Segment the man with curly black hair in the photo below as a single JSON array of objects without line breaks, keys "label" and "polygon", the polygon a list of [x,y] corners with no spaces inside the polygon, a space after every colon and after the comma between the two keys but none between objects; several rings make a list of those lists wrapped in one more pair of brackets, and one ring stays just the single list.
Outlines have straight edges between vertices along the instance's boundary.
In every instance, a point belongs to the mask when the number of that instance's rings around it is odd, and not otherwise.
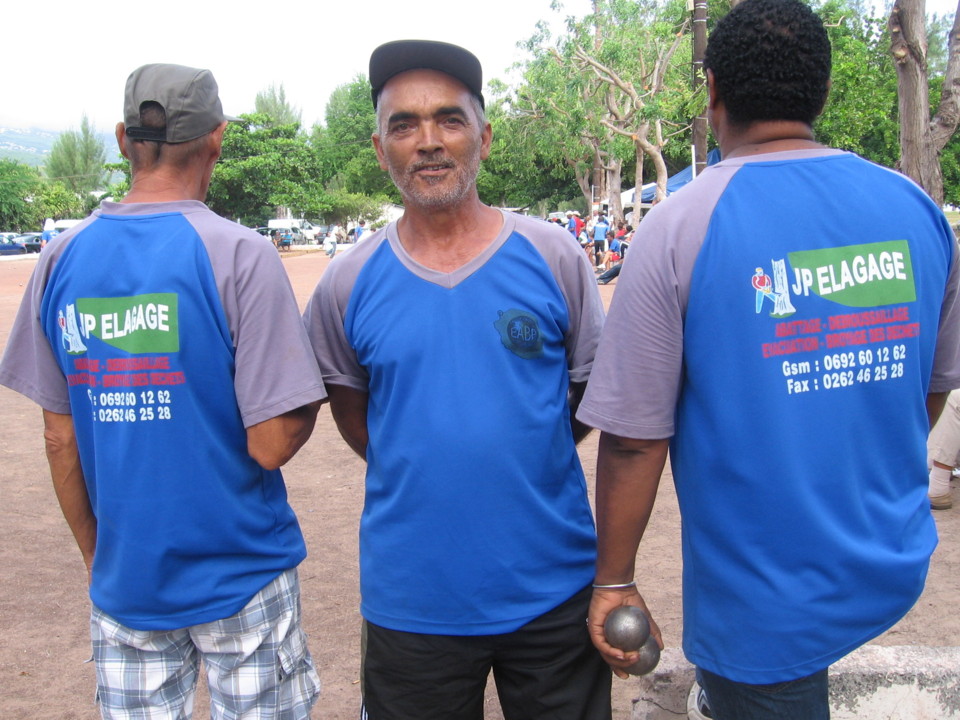
[{"label": "man with curly black hair", "polygon": [[[794,121],[810,127],[823,109],[829,89],[831,66],[831,51],[829,40],[821,22],[809,7],[800,2],[742,3],[733,19],[719,23],[711,36],[703,63],[717,97],[722,100],[729,123],[742,127],[762,121],[783,122]],[[813,136],[808,127],[800,131],[801,137]]]},{"label": "man with curly black hair", "polygon": [[588,623],[595,643],[619,676],[637,655],[614,649],[603,637],[603,622],[612,609],[627,604],[646,608],[633,580],[638,546],[651,511],[668,449],[683,521],[684,652],[696,667],[714,719],[797,718],[823,720],[829,717],[827,666],[894,625],[914,604],[922,590],[936,536],[927,496],[926,437],[950,390],[960,386],[960,312],[957,245],[945,216],[923,191],[900,174],[815,142],[812,124],[828,97],[830,44],[820,19],[799,0],[746,0],[721,21],[711,36],[706,56],[710,122],[724,159],[646,216],[622,271],[578,418],[602,431],[597,472],[598,563]]}]

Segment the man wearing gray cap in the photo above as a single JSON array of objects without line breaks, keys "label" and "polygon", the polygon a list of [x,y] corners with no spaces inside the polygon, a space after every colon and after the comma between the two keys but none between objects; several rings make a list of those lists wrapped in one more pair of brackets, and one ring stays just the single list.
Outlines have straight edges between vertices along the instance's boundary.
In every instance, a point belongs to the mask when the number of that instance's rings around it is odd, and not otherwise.
[{"label": "man wearing gray cap", "polygon": [[610,672],[589,644],[585,621],[595,558],[595,531],[575,443],[586,434],[571,418],[590,370],[604,315],[592,271],[576,241],[559,226],[493,209],[479,200],[476,182],[480,164],[490,151],[491,127],[485,120],[480,61],[464,49],[444,43],[400,40],[377,48],[370,60],[370,77],[379,125],[373,140],[382,168],[388,171],[404,198],[404,215],[330,263],[307,309],[305,321],[330,394],[332,413],[345,439],[367,463],[366,498],[360,529],[361,610],[365,620],[364,703],[370,719],[475,720],[482,718],[484,689],[491,669],[506,719],[602,720],[610,717]]},{"label": "man wearing gray cap", "polygon": [[147,65],[133,72],[127,81],[123,123],[117,124],[117,141],[132,170],[131,190],[121,202],[103,202],[93,216],[48,244],[28,285],[0,367],[0,382],[36,401],[43,409],[47,454],[57,497],[88,569],[92,604],[91,629],[101,711],[104,718],[185,718],[191,715],[201,657],[206,668],[214,716],[307,719],[320,688],[301,626],[297,566],[305,556],[304,541],[279,469],[309,438],[325,391],[301,323],[296,302],[273,246],[257,234],[215,215],[203,203],[227,123],[211,72],[174,65]]}]

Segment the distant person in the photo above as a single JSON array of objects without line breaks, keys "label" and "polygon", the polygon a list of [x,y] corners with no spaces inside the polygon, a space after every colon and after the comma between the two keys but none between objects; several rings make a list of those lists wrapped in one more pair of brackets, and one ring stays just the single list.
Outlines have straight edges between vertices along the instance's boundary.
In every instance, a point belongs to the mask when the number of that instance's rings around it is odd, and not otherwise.
[{"label": "distant person", "polygon": [[607,250],[607,235],[610,230],[610,226],[605,216],[601,213],[597,216],[597,220],[593,227],[592,236],[596,257],[593,264],[599,268],[602,263],[602,259]]},{"label": "distant person", "polygon": [[609,282],[618,277],[621,271],[622,265],[622,261],[614,265],[609,269],[600,274],[597,278],[597,283],[600,285],[604,285],[609,284]]},{"label": "distant person", "polygon": [[929,436],[928,446],[929,487],[928,492],[931,508],[935,510],[944,510],[952,508],[951,479],[960,459],[960,391],[955,390],[950,393],[944,410]]},{"label": "distant person", "polygon": [[338,243],[337,237],[341,232],[340,225],[329,227],[329,231],[324,238],[323,243],[324,252],[328,257],[332,258],[336,255]]},{"label": "distant person", "polygon": [[620,262],[621,257],[620,255],[621,241],[612,231],[608,231],[607,236],[607,250],[604,254],[602,262],[602,266],[605,271],[609,271],[614,265]]},{"label": "distant person", "polygon": [[307,718],[321,688],[301,625],[298,566],[306,554],[302,533],[288,501],[280,469],[310,436],[324,388],[300,319],[297,303],[276,252],[257,233],[213,214],[203,203],[227,125],[210,71],[156,63],[138,68],[128,77],[117,141],[133,173],[130,191],[120,203],[104,201],[89,219],[58,236],[39,258],[0,364],[0,382],[36,401],[43,409],[46,449],[56,494],[89,574],[92,642],[99,701],[103,718],[189,718],[201,663],[207,673],[213,717]]},{"label": "distant person", "polygon": [[355,230],[355,242],[356,240],[358,243],[366,229],[365,226],[365,220],[360,220]]},{"label": "distant person", "polygon": [[57,232],[55,224],[52,219],[48,218],[45,222],[41,234],[41,240],[40,247],[43,248],[56,236]]},{"label": "distant person", "polygon": [[575,237],[579,238],[585,227],[585,223],[582,219],[580,215],[579,211],[573,211],[573,215],[576,228]]},{"label": "distant person", "polygon": [[[927,494],[926,439],[949,391],[960,386],[960,315],[957,244],[942,212],[917,185],[895,172],[815,142],[812,126],[828,95],[831,46],[821,20],[800,0],[744,0],[716,25],[705,53],[709,121],[724,157],[681,192],[649,212],[634,234],[642,245],[624,264],[578,419],[601,430],[596,489],[599,548],[596,583],[624,587],[596,590],[588,617],[592,639],[619,675],[635,655],[614,649],[603,637],[603,622],[618,605],[645,606],[634,582],[638,547],[653,505],[668,450],[682,518],[684,653],[694,665],[714,720],[828,719],[828,666],[898,622],[920,596],[937,539]],[[769,276],[772,301],[756,313],[753,277],[757,266]],[[658,582],[641,572],[639,583]]]},{"label": "distant person", "polygon": [[370,720],[476,720],[483,715],[484,689],[492,669],[505,718],[532,720],[609,720],[610,670],[590,643],[585,621],[595,561],[595,534],[576,442],[584,436],[571,415],[590,370],[604,314],[591,270],[577,244],[562,227],[489,207],[480,201],[476,183],[480,164],[491,150],[491,127],[484,115],[480,61],[466,49],[444,43],[408,40],[381,45],[371,56],[369,73],[378,120],[373,141],[382,169],[387,170],[403,197],[403,217],[370,235],[326,270],[306,310],[305,321],[330,392],[332,414],[348,444],[367,462],[365,503],[360,525],[360,582],[367,643],[362,675],[364,704]]},{"label": "distant person", "polygon": [[594,211],[586,222],[585,226],[586,231],[592,240],[593,237],[593,230],[596,224],[599,215],[599,211]]}]

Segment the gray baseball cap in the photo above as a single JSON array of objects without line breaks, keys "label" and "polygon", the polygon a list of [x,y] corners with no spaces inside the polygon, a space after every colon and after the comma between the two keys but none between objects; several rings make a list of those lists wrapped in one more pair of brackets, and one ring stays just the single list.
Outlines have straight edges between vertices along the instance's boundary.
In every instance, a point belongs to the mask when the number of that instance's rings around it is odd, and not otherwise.
[{"label": "gray baseball cap", "polygon": [[[211,71],[172,64],[149,64],[136,69],[127,79],[124,102],[124,121],[126,134],[133,139],[180,143],[195,139],[211,132],[224,121],[236,121],[237,118],[224,115],[218,93],[218,87]],[[165,110],[166,126],[162,128],[139,126],[141,106],[147,102],[156,102]]]}]

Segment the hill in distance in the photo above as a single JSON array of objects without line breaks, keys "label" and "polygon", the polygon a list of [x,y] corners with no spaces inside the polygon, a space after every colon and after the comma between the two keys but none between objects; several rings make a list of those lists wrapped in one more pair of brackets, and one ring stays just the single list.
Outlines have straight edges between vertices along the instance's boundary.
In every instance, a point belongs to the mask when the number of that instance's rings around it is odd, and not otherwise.
[{"label": "hill in distance", "polygon": [[[0,158],[15,160],[22,163],[36,167],[42,166],[46,161],[53,145],[60,133],[53,131],[36,128],[22,128],[0,127]],[[100,133],[106,152],[106,162],[115,163],[120,161],[120,156],[116,146],[114,134]]]}]

